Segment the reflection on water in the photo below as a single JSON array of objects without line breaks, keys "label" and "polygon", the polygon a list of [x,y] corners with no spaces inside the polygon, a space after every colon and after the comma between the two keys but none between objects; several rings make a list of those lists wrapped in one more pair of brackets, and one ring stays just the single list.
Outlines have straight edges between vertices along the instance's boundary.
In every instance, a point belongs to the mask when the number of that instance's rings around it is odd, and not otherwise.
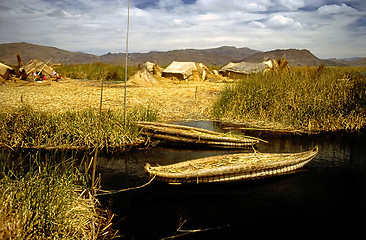
[{"label": "reflection on water", "polygon": [[[109,196],[101,197],[102,202],[110,202],[115,213],[119,215],[120,222],[116,225],[125,239],[156,239],[171,236],[175,233],[180,223],[185,222],[181,229],[212,229],[188,235],[184,239],[315,239],[327,239],[334,238],[365,239],[366,187],[366,141],[364,135],[328,136],[299,136],[266,134],[258,132],[246,133],[269,141],[269,144],[261,143],[257,146],[260,152],[295,152],[309,150],[315,145],[319,145],[319,153],[316,158],[295,174],[261,180],[226,184],[225,183],[204,185],[184,186],[168,186],[160,184],[152,184],[142,189]],[[146,162],[163,165],[207,156],[230,153],[226,150],[191,150],[157,148],[141,151],[136,151],[102,159],[97,166],[102,175],[103,188],[118,189],[140,185],[148,180],[143,171],[143,167]],[[211,122],[190,122],[189,125],[202,127],[213,130],[220,130],[219,126]]]}]

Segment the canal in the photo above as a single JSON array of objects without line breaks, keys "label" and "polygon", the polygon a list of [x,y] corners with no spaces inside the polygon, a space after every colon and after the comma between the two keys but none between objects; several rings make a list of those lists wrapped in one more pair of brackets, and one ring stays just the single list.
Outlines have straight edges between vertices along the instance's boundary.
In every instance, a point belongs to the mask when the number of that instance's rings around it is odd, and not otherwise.
[{"label": "canal", "polygon": [[[143,188],[100,197],[102,203],[109,206],[115,214],[115,228],[119,230],[118,235],[123,239],[162,239],[180,235],[180,239],[332,239],[366,239],[366,134],[331,134],[315,136],[271,133],[258,131],[243,132],[269,141],[258,145],[257,150],[261,152],[293,152],[306,151],[317,145],[320,149],[317,157],[296,173],[267,179],[232,183],[221,183],[201,185],[171,186],[154,182]],[[98,170],[102,177],[102,185],[104,189],[115,190],[138,186],[145,183],[149,180],[143,171],[145,163],[164,165],[207,156],[232,153],[237,151],[222,150],[166,148],[157,146],[153,148],[104,157],[98,163]],[[219,131],[231,131],[211,122],[189,122],[184,124]],[[243,131],[235,130],[237,134]]]}]

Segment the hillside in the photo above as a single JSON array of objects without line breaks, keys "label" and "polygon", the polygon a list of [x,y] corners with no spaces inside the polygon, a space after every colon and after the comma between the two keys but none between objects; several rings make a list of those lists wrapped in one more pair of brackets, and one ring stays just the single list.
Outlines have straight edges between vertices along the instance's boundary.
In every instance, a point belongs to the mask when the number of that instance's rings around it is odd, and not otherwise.
[{"label": "hillside", "polygon": [[[288,60],[290,66],[317,66],[321,64],[326,64],[326,62],[325,61],[320,59],[315,56],[308,50],[304,49],[300,50],[296,49],[279,49],[275,50],[256,53],[241,60],[251,62],[260,62],[267,58],[271,59],[275,59],[279,58],[284,57]],[[331,65],[331,62],[329,62],[329,65]]]},{"label": "hillside", "polygon": [[0,44],[0,62],[11,64],[17,64],[17,60],[16,55],[19,53],[24,63],[28,62],[32,59],[40,59],[46,61],[52,58],[52,63],[62,63],[66,64],[73,63],[87,63],[94,62],[98,61],[99,57],[95,55],[78,52],[73,52],[56,48],[54,47],[49,47],[22,42],[20,43],[14,43]]},{"label": "hillside", "polygon": [[[248,48],[240,48],[225,46],[221,47],[208,49],[189,49],[173,50],[165,52],[160,52],[154,51],[147,53],[129,53],[129,65],[134,66],[147,61],[155,62],[162,66],[166,66],[173,61],[188,61],[201,62],[207,65],[213,65],[222,66],[230,62],[237,62],[241,61],[254,62],[261,62],[266,58],[273,59],[285,56],[291,66],[316,66],[323,64],[330,66],[366,66],[365,58],[345,59],[334,59],[322,60],[313,55],[310,51],[305,49],[301,50],[295,49],[281,49],[264,52],[262,52]],[[65,64],[80,63],[86,63],[101,62],[115,64],[125,64],[125,53],[110,53],[100,56],[85,53],[68,51],[53,47],[42,46],[23,42],[20,43],[14,43],[0,44],[0,62],[8,64],[17,64],[16,54],[20,54],[25,63],[32,59],[39,59],[46,61],[52,57],[52,63],[61,63]]]},{"label": "hillside", "polygon": [[[240,48],[224,46],[224,47],[215,48],[209,49],[191,49],[173,50],[165,52],[134,53],[129,54],[129,61],[137,64],[139,63],[143,63],[147,61],[155,62],[162,66],[170,64],[173,61],[188,61],[201,62],[207,65],[216,65],[221,66],[226,64],[231,61],[237,61],[260,51],[255,50],[247,48]],[[125,55],[124,53],[117,53],[113,54],[109,53],[100,57],[103,62],[118,64],[124,63]]]}]

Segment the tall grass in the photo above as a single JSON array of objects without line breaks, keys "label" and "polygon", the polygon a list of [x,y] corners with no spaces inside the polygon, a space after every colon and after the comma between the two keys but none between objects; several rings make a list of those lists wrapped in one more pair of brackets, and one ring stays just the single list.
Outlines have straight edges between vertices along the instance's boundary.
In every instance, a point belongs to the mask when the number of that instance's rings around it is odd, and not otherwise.
[{"label": "tall grass", "polygon": [[87,149],[97,147],[100,149],[105,148],[122,149],[126,147],[137,143],[141,141],[138,129],[136,125],[136,121],[156,121],[158,112],[150,107],[138,106],[128,114],[126,124],[124,126],[124,116],[122,111],[105,111],[101,112],[101,124],[99,136],[97,126],[99,118],[99,113],[96,109],[91,109],[80,111],[72,111],[56,113],[36,111],[27,105],[10,113],[0,113],[0,145],[12,148],[66,148]]},{"label": "tall grass", "polygon": [[2,162],[0,166],[0,239],[96,239],[97,236],[101,237],[107,235],[106,226],[110,220],[106,219],[105,214],[98,206],[98,202],[92,195],[88,194],[87,187],[85,181],[85,175],[80,173],[74,166],[73,162],[64,162],[57,164],[50,161],[45,161],[41,162],[35,154],[28,157],[30,164],[26,172],[18,169],[10,169]]},{"label": "tall grass", "polygon": [[348,68],[327,68],[321,66],[317,68],[307,67],[293,68],[285,72],[273,72],[266,74],[257,74],[241,80],[233,85],[229,85],[222,91],[218,100],[214,105],[213,113],[218,119],[232,120],[236,120],[255,123],[262,122],[288,128],[313,131],[316,130],[331,130],[348,129],[357,130],[366,127],[366,77],[360,73],[366,69]]},{"label": "tall grass", "polygon": [[[121,65],[116,65],[100,63],[93,63],[91,64],[75,64],[63,65],[55,68],[56,71],[63,76],[75,79],[80,79],[97,80],[103,78],[107,81],[124,81],[125,77],[125,67]],[[128,77],[134,74],[137,68],[138,67],[132,66],[128,68]],[[100,70],[103,69],[103,71]],[[103,76],[100,75],[103,74]]]}]

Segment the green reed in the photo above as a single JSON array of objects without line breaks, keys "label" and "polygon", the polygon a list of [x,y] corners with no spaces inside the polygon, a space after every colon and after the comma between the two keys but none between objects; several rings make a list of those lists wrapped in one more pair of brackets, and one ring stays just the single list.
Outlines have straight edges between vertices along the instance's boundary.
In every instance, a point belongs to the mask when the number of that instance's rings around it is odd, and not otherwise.
[{"label": "green reed", "polygon": [[235,120],[249,122],[260,122],[295,129],[315,131],[320,130],[336,130],[345,129],[358,130],[366,126],[366,79],[364,73],[366,69],[358,68],[330,68],[322,66],[317,68],[311,67],[304,67],[292,68],[287,71],[252,75],[226,87],[221,93],[219,98],[213,108],[213,113],[217,118],[225,120]]},{"label": "green reed", "polygon": [[99,110],[91,109],[80,111],[59,112],[61,113],[36,111],[27,105],[10,113],[0,113],[0,145],[12,148],[65,148],[90,149],[96,147],[101,148],[111,148],[122,149],[139,142],[139,130],[136,125],[136,121],[157,121],[158,111],[149,106],[137,106],[128,115],[124,126],[124,116],[122,111],[101,111],[101,125],[99,135],[97,126],[99,119]]},{"label": "green reed", "polygon": [[74,165],[75,161],[70,159],[60,163],[47,159],[40,160],[39,154],[31,154],[26,158],[30,160],[27,167],[22,166],[28,161],[25,158],[23,163],[21,163],[22,167],[10,167],[4,161],[0,163],[0,239],[95,239],[114,234],[105,227],[112,221],[106,217],[106,212],[100,208],[97,200],[91,195],[86,183],[86,175],[81,173]]}]

